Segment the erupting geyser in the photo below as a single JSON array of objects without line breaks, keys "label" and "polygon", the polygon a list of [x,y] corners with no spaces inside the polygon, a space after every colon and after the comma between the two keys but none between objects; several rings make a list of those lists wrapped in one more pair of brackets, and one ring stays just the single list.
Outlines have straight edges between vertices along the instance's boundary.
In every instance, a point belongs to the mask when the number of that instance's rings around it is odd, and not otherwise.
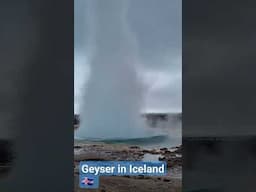
[{"label": "erupting geyser", "polygon": [[139,78],[136,73],[135,66],[138,62],[136,41],[135,37],[130,30],[129,24],[126,20],[127,1],[119,0],[88,0],[89,22],[88,30],[90,30],[89,45],[90,55],[89,59],[90,67],[90,78],[83,95],[82,107],[80,107],[81,119],[81,126],[75,133],[78,138],[113,139],[148,137],[148,133],[144,126],[143,120],[140,114],[141,107],[143,99],[142,94],[143,90]]}]

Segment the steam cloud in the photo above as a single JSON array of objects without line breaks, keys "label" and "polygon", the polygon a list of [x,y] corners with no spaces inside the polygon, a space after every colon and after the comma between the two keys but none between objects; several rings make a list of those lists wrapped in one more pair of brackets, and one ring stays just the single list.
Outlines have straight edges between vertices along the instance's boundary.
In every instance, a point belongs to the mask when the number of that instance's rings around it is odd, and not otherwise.
[{"label": "steam cloud", "polygon": [[98,0],[88,0],[88,21],[90,37],[89,42],[90,58],[89,56],[90,72],[90,78],[82,98],[81,117],[81,126],[76,132],[76,136],[80,138],[102,138],[106,139],[115,138],[132,138],[145,137],[146,133],[140,115],[140,111],[143,99],[143,90],[138,76],[135,70],[135,65],[138,64],[136,39],[129,27],[126,17],[126,11],[128,7],[127,1],[119,0],[110,0],[106,1]]}]

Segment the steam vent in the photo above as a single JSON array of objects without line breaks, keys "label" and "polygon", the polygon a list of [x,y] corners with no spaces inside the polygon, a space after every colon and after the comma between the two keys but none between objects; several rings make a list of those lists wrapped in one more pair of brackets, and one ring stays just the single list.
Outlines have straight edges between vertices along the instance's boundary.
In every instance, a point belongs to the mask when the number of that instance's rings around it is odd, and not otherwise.
[{"label": "steam vent", "polygon": [[[149,127],[156,127],[160,124],[159,123],[164,121],[165,122],[179,120],[183,119],[182,118],[182,114],[180,113],[173,113],[175,114],[169,113],[143,113],[142,116],[145,120],[147,123]],[[73,122],[74,130],[78,129],[80,124],[80,118],[78,114],[76,114],[75,113]]]},{"label": "steam vent", "polygon": [[79,115],[75,114],[74,116],[73,123],[74,129],[75,131],[78,127],[79,129],[80,122]]}]

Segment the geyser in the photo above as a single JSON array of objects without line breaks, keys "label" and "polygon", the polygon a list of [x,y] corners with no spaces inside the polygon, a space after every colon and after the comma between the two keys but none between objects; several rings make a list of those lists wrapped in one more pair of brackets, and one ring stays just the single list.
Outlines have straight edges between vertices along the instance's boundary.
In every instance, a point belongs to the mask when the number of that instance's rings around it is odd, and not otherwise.
[{"label": "geyser", "polygon": [[87,0],[89,15],[88,13],[89,24],[88,28],[90,33],[89,36],[89,47],[90,53],[89,57],[90,69],[90,78],[84,91],[82,102],[80,109],[81,117],[81,125],[75,134],[77,138],[112,139],[133,138],[139,138],[149,136],[148,132],[145,128],[143,120],[140,114],[141,107],[143,99],[143,91],[140,80],[136,72],[135,67],[138,63],[136,39],[132,33],[126,19],[127,1],[121,0]]}]

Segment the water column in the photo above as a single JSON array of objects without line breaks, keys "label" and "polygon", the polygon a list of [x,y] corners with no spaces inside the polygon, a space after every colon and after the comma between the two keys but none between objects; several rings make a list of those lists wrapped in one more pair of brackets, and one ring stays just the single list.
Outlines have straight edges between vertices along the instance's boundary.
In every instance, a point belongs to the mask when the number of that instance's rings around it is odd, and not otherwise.
[{"label": "water column", "polygon": [[82,138],[111,139],[147,137],[148,134],[145,128],[140,112],[143,102],[143,91],[141,82],[136,72],[135,67],[138,62],[136,39],[130,28],[126,18],[126,12],[128,8],[127,1],[119,0],[88,0],[87,9],[89,12],[88,16],[89,30],[89,46],[90,54],[89,59],[90,69],[90,78],[83,95],[81,111],[81,126],[75,133],[75,137]]}]

